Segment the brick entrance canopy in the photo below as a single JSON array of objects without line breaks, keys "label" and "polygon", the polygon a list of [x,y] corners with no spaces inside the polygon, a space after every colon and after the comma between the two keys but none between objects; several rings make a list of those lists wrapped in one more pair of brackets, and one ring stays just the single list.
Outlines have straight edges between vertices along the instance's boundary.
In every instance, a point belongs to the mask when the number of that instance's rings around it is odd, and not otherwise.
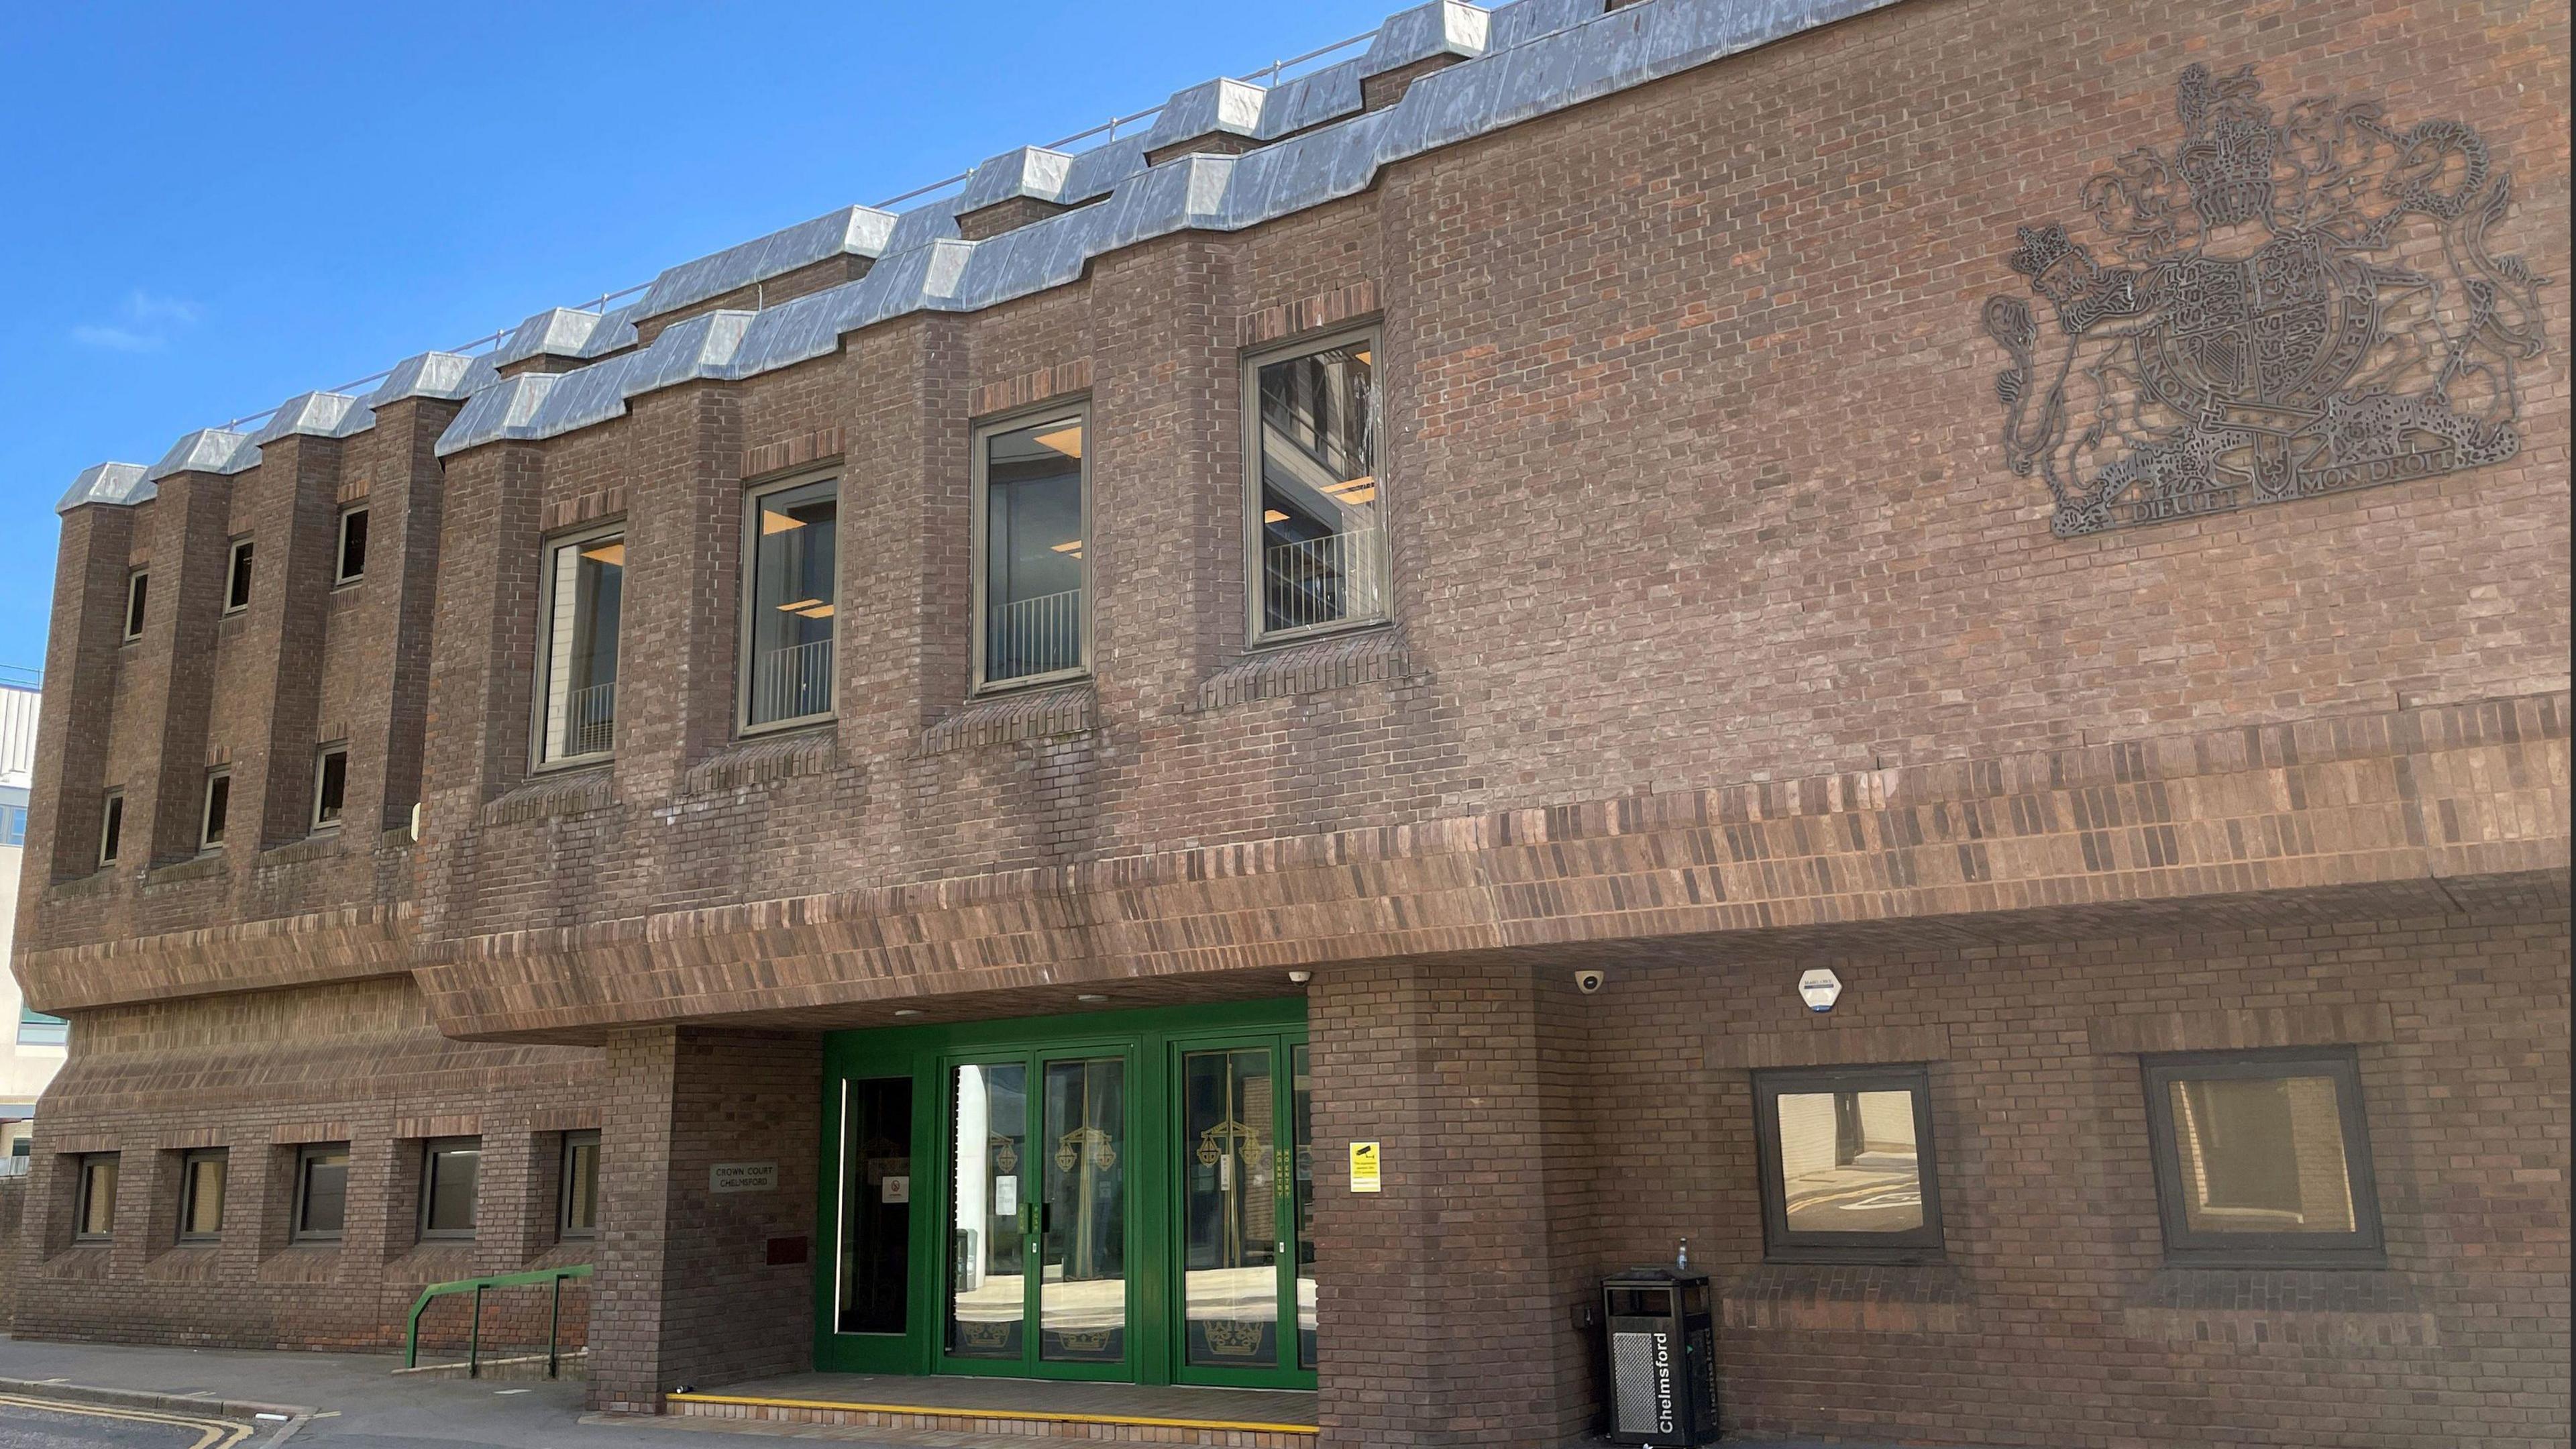
[{"label": "brick entrance canopy", "polygon": [[[423,1282],[588,1261],[595,1402],[657,1412],[673,1388],[804,1372],[816,1361],[826,1033],[1305,996],[1312,1035],[1323,1448],[1562,1442],[1600,1405],[1593,1284],[1690,1244],[1717,1281],[1724,1422],[1748,1433],[1877,1441],[2540,1447],[2568,1434],[2569,287],[2532,280],[2569,252],[2566,11],[2421,7],[1526,0],[1417,7],[1304,74],[1191,87],[1139,131],[1075,153],[1022,147],[901,215],[852,206],[667,271],[624,310],[540,313],[488,356],[418,355],[359,396],[320,394],[82,475],[66,500],[15,961],[31,1006],[71,1019],[71,1061],[41,1107],[14,1274],[16,1332],[198,1343],[386,1348]],[[2252,277],[2252,232],[2319,227],[2409,197],[2362,254],[2269,252],[2263,275],[2401,340],[2473,333],[2476,356],[2396,435],[2404,479],[2213,513],[2210,441],[2254,426],[2223,408],[2084,475],[2075,516],[2055,492],[2090,423],[2053,438],[2040,348],[2173,300],[2175,278]],[[2194,1257],[2146,1085],[2177,1053],[2331,1053],[2381,1238],[2335,1263]],[[1905,1261],[1816,1261],[1766,1233],[1759,1072],[1897,1067],[1929,1103],[1940,1238]],[[993,433],[1077,415],[1078,534],[1044,566],[1081,598],[1047,684],[985,689]],[[797,621],[796,715],[755,709],[744,655],[758,579],[769,491],[831,485],[832,582],[761,606]],[[577,754],[541,748],[554,572],[576,542],[621,558],[616,660]],[[1279,624],[1267,604],[1273,484],[1351,520],[1325,609]],[[1307,425],[1263,370],[1328,343],[1345,424],[1304,472],[1273,437]],[[473,1223],[433,1222],[421,1199],[433,1150],[477,1154]],[[225,1152],[221,1231],[180,1239],[189,1154]],[[343,1225],[305,1232],[308,1152],[346,1143]],[[2066,375],[2130,430],[2137,353]],[[2389,407],[2342,393],[2314,421],[2348,444]],[[1383,1192],[1349,1191],[1349,1143],[1381,1145]],[[565,1183],[599,1133],[596,1225]],[[2401,286],[2398,267],[2470,267],[2483,286]],[[2263,419],[2301,421],[2278,370],[2257,379]],[[1845,985],[1827,1016],[1792,991],[1818,965]],[[227,607],[241,542],[257,561],[245,607]],[[2195,333],[2193,377],[2238,355]]]}]

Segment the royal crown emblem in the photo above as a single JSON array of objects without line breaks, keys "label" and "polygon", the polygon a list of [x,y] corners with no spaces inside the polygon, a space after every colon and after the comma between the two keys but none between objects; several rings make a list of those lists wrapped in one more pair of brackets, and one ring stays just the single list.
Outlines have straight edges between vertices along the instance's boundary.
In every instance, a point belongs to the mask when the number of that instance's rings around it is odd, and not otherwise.
[{"label": "royal crown emblem", "polygon": [[2512,207],[2511,181],[2476,131],[2452,120],[2395,128],[2374,104],[2305,99],[2276,119],[2250,66],[2222,80],[2197,63],[2181,73],[2175,105],[2183,134],[2170,159],[2152,148],[2129,152],[2085,185],[2084,202],[2120,265],[2106,266],[2059,222],[2021,227],[2008,262],[2055,317],[2052,340],[2026,299],[1998,294],[1984,305],[1984,327],[2011,359],[1996,381],[2008,461],[2018,475],[2040,474],[2054,496],[2053,531],[2072,536],[2455,472],[2509,459],[2519,450],[2515,369],[2546,347],[2540,285],[2519,256],[2492,254],[2488,232]]}]

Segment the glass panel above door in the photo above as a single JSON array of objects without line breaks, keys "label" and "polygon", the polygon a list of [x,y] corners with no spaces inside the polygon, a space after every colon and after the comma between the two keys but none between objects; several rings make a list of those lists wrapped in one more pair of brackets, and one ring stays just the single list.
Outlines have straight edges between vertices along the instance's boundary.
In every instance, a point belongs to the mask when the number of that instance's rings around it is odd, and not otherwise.
[{"label": "glass panel above door", "polygon": [[1185,1237],[1185,1358],[1193,1366],[1261,1368],[1278,1364],[1279,1264],[1282,1237],[1274,1159],[1276,1102],[1272,1052],[1267,1046],[1182,1054],[1183,1131],[1179,1143]]},{"label": "glass panel above door", "polygon": [[1125,1061],[1119,1058],[1044,1063],[1045,1147],[1042,1249],[1040,1357],[1053,1362],[1117,1362],[1125,1356],[1127,1303],[1126,1238]]},{"label": "glass panel above door", "polygon": [[1017,1360],[1024,1356],[1023,1331],[1027,1309],[1021,1185],[1027,1150],[1027,1068],[1019,1062],[957,1066],[953,1079],[955,1105],[951,1189],[952,1216],[948,1351],[958,1357]]}]

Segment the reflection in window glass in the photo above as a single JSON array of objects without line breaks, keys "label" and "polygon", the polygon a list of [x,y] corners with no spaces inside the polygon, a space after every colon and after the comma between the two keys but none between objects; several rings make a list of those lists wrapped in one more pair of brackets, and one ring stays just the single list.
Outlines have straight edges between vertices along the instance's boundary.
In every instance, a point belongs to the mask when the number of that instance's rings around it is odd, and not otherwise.
[{"label": "reflection in window glass", "polygon": [[1291,1047],[1296,1219],[1296,1281],[1300,1367],[1313,1370],[1317,1365],[1317,1298],[1311,1080],[1308,1044],[1300,1043]]},{"label": "reflection in window glass", "polygon": [[1041,1254],[1040,1357],[1048,1361],[1117,1362],[1124,1359],[1127,1309],[1124,1120],[1124,1060],[1107,1059],[1047,1061],[1042,1067],[1045,1117]]},{"label": "reflection in window glass", "polygon": [[625,543],[620,535],[607,535],[560,544],[550,550],[546,582],[547,600],[539,763],[605,753],[613,747]]},{"label": "reflection in window glass", "polygon": [[559,1225],[560,1235],[568,1237],[588,1237],[596,1234],[598,1226],[600,1139],[596,1130],[566,1133],[563,1142],[562,1175],[562,1201]]},{"label": "reflection in window glass", "polygon": [[853,1080],[845,1084],[842,1229],[840,1239],[838,1330],[844,1333],[899,1334],[906,1331],[912,1198],[911,1148],[914,1084],[910,1077]]},{"label": "reflection in window glass", "polygon": [[1025,1234],[1021,1186],[1027,1169],[1027,1068],[1017,1063],[958,1066],[955,1071],[955,1131],[951,1181],[953,1217],[951,1274],[947,1347],[954,1356],[1016,1360],[1023,1356],[1026,1303]]},{"label": "reflection in window glass", "polygon": [[296,1216],[294,1235],[297,1239],[324,1240],[339,1238],[344,1226],[349,1157],[347,1144],[323,1144],[299,1149]]},{"label": "reflection in window glass", "polygon": [[836,560],[837,482],[825,481],[759,495],[754,501],[749,542],[750,571],[749,673],[745,724],[755,726],[828,713],[833,709],[834,640],[837,605]]},{"label": "reflection in window glass", "polygon": [[81,1158],[80,1199],[76,1221],[78,1237],[88,1239],[106,1238],[113,1234],[119,1162],[116,1154],[101,1154]]},{"label": "reflection in window glass", "polygon": [[2177,1080],[2168,1083],[2176,1147],[2181,1161],[2184,1214],[2193,1232],[2353,1233],[2356,1221],[2335,1080],[2328,1075]]},{"label": "reflection in window glass", "polygon": [[984,681],[998,682],[1049,675],[1080,668],[1083,657],[1084,524],[1082,486],[1084,423],[1078,415],[1034,423],[985,437],[985,506]]},{"label": "reflection in window glass", "polygon": [[1211,1366],[1270,1366],[1278,1363],[1280,1209],[1274,1151],[1275,1079],[1270,1049],[1254,1047],[1184,1053],[1182,1063],[1185,1353],[1188,1364]]},{"label": "reflection in window glass", "polygon": [[1788,1228],[1793,1232],[1897,1232],[1923,1227],[1924,1215],[1912,1092],[1892,1091],[1783,1092],[1776,1098],[1783,1196]]},{"label": "reflection in window glass", "polygon": [[223,1219],[227,1158],[222,1151],[190,1153],[183,1161],[183,1198],[180,1234],[183,1238],[198,1240],[212,1239],[220,1234]]},{"label": "reflection in window glass", "polygon": [[1384,546],[1374,445],[1372,344],[1355,341],[1257,366],[1260,516],[1259,631],[1267,634],[1380,617],[1383,611]]},{"label": "reflection in window glass", "polygon": [[479,1169],[479,1139],[462,1138],[431,1141],[425,1148],[422,1230],[425,1235],[462,1237],[471,1236],[476,1226],[476,1192]]}]

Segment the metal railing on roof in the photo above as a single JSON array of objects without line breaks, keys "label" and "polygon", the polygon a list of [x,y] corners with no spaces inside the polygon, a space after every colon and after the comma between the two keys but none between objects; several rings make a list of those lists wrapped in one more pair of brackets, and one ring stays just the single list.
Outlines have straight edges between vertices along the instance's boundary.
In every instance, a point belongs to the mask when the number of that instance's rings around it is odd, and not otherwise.
[{"label": "metal railing on roof", "polygon": [[[1286,58],[1236,78],[1274,89],[1293,69],[1373,41],[1378,32],[1374,29]],[[1160,104],[1137,112],[1121,115],[1037,148],[1056,151],[1088,149],[1115,141],[1121,128],[1158,116],[1164,106]],[[876,210],[889,210],[901,203],[929,196],[965,182],[974,174],[972,168],[888,198],[876,204]],[[591,302],[577,304],[570,310],[607,311],[609,303],[650,290],[650,281],[602,294]],[[518,330],[513,325],[444,351],[466,355],[497,346]],[[393,372],[391,368],[324,390],[333,393],[348,394],[384,381]],[[282,404],[229,420],[223,428],[236,432],[244,424],[261,422],[272,416]]]}]

